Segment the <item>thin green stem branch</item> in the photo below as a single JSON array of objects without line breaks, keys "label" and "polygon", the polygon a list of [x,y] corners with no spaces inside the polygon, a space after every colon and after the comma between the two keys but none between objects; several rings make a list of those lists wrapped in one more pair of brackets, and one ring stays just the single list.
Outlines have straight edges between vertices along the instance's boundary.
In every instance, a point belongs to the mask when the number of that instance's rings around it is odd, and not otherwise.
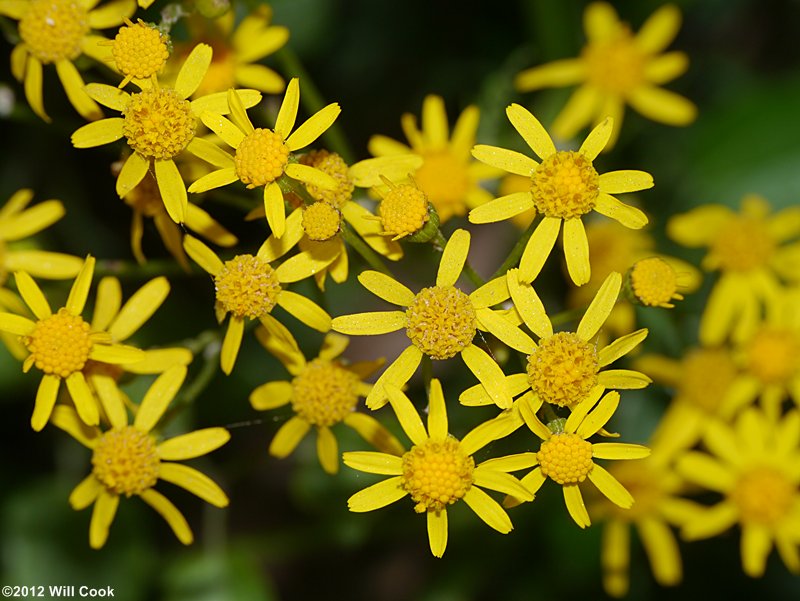
[{"label": "thin green stem branch", "polygon": [[394,276],[378,254],[357,235],[346,222],[342,222],[341,234],[345,242],[356,252],[374,269],[386,275],[393,277]]}]

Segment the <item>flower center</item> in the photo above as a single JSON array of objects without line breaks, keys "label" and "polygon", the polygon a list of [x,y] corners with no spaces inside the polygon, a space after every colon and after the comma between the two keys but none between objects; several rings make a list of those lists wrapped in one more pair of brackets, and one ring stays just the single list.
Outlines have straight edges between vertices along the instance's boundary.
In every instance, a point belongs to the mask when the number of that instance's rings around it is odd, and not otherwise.
[{"label": "flower center", "polygon": [[711,255],[722,270],[743,271],[749,271],[765,265],[775,250],[775,243],[762,221],[756,219],[744,217],[736,217],[722,227],[711,247]]},{"label": "flower center", "polygon": [[90,29],[87,12],[78,1],[68,0],[33,0],[28,4],[28,8],[19,23],[19,34],[31,54],[41,62],[47,64],[62,60],[73,60],[82,53],[81,42]]},{"label": "flower center", "polygon": [[318,426],[331,426],[341,421],[355,409],[358,399],[358,386],[360,379],[356,374],[330,361],[317,358],[307,364],[306,368],[292,381],[293,392],[292,405],[295,412],[309,423]]},{"label": "flower center", "polygon": [[747,365],[750,371],[763,382],[769,384],[787,383],[800,369],[800,339],[793,331],[776,328],[763,327],[758,331],[750,342],[747,352]]},{"label": "flower center", "polygon": [[679,383],[680,398],[711,414],[715,413],[737,375],[736,365],[728,352],[721,349],[693,349],[686,354],[681,365],[681,379]]},{"label": "flower center", "polygon": [[171,159],[183,150],[194,137],[196,121],[189,102],[179,97],[175,90],[164,88],[151,88],[131,95],[124,112],[123,133],[134,150],[146,158],[161,159]]},{"label": "flower center", "polygon": [[741,520],[746,523],[755,523],[767,525],[776,525],[791,509],[796,489],[785,475],[779,471],[769,467],[762,467],[751,469],[740,476],[729,496],[739,508]]},{"label": "flower center", "polygon": [[596,348],[580,338],[577,334],[569,332],[560,332],[542,341],[536,350],[528,357],[527,372],[530,385],[543,401],[561,406],[571,407],[583,400],[597,383],[597,376],[599,365]]},{"label": "flower center", "polygon": [[166,38],[156,27],[147,24],[140,20],[135,24],[126,19],[126,25],[120,28],[113,42],[112,53],[117,67],[123,75],[142,79],[150,77],[161,70],[169,56],[169,51]]},{"label": "flower center", "polygon": [[629,93],[641,85],[644,80],[644,73],[645,57],[637,47],[629,29],[626,27],[621,29],[614,38],[600,42],[588,44],[583,51],[583,58],[587,67],[588,82],[594,86],[610,92],[624,95]]},{"label": "flower center", "polygon": [[33,362],[37,368],[47,374],[65,378],[72,374],[81,370],[87,362],[92,346],[90,331],[90,325],[79,316],[73,315],[64,308],[60,308],[58,312],[37,322],[32,333],[24,338],[24,343],[33,357]]},{"label": "flower center", "polygon": [[306,234],[311,240],[318,241],[322,241],[330,239],[339,232],[341,221],[341,216],[337,208],[332,205],[322,201],[319,201],[305,207],[303,210],[302,225]]},{"label": "flower center", "polygon": [[379,204],[378,211],[384,233],[399,238],[413,234],[421,230],[429,219],[428,208],[428,199],[424,192],[414,185],[404,184],[392,188]]},{"label": "flower center", "polygon": [[285,168],[288,163],[289,151],[281,136],[269,129],[257,128],[242,140],[235,154],[235,166],[236,172],[241,181],[246,184],[248,188],[263,186],[274,181],[283,174]]},{"label": "flower center", "polygon": [[435,359],[450,359],[470,344],[476,333],[476,319],[475,310],[468,296],[460,290],[452,286],[422,288],[406,311],[406,333],[414,345],[426,354]]},{"label": "flower center", "polygon": [[531,193],[535,208],[545,216],[566,219],[576,218],[591,211],[594,207],[599,191],[599,176],[591,161],[577,151],[559,151],[543,160],[532,175]]},{"label": "flower center", "polygon": [[148,217],[154,217],[159,214],[166,213],[164,205],[156,179],[148,174],[142,180],[138,185],[124,196],[123,201],[136,210]]},{"label": "flower center", "polygon": [[473,482],[474,460],[462,450],[459,441],[453,438],[448,438],[442,441],[428,440],[420,445],[416,445],[402,456],[403,481],[402,486],[410,495],[415,504],[415,511],[419,513],[430,511],[438,512],[460,499],[468,492]]},{"label": "flower center", "polygon": [[652,257],[638,261],[634,264],[630,274],[630,283],[635,296],[643,305],[657,307],[672,307],[671,300],[676,297],[677,289],[677,275],[672,267],[662,259],[657,257]]},{"label": "flower center", "polygon": [[282,289],[274,270],[268,263],[253,255],[238,255],[232,259],[226,261],[222,270],[215,276],[216,298],[225,310],[239,317],[248,317],[254,319],[269,313],[276,304],[278,296]]},{"label": "flower center", "polygon": [[155,485],[158,478],[160,462],[153,437],[131,426],[109,430],[99,437],[94,446],[92,460],[94,476],[111,492],[119,495],[124,494],[129,497],[135,494],[140,494]]},{"label": "flower center", "polygon": [[314,167],[332,177],[338,184],[336,188],[331,190],[326,190],[310,184],[306,184],[306,189],[313,198],[326,202],[340,209],[351,199],[354,189],[354,185],[348,174],[348,166],[340,155],[323,150],[315,150],[301,156],[300,163]]},{"label": "flower center", "polygon": [[536,455],[543,474],[562,485],[576,484],[584,481],[593,467],[592,458],[592,444],[573,433],[559,433],[552,436],[541,444],[540,449]]},{"label": "flower center", "polygon": [[466,210],[465,200],[469,187],[470,182],[465,163],[456,159],[453,154],[447,151],[426,154],[423,163],[415,173],[414,178],[420,188],[427,196],[443,220],[452,215],[463,215]]}]

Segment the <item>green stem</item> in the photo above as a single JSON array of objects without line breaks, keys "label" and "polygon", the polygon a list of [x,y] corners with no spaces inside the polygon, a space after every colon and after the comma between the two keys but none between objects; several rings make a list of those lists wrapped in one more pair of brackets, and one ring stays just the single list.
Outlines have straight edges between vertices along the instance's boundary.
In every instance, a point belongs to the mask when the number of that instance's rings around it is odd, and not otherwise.
[{"label": "green stem", "polygon": [[[483,279],[474,269],[466,259],[463,268],[463,272],[478,289],[486,283]],[[433,243],[442,249],[444,249],[448,241],[447,240],[441,230],[442,229],[437,229],[436,235],[432,240]]]},{"label": "green stem", "polygon": [[535,218],[519,239],[504,262],[496,271],[491,278],[492,279],[505,275],[507,271],[516,265],[519,261],[529,240],[533,233],[538,222]]},{"label": "green stem", "polygon": [[341,234],[345,242],[355,251],[374,269],[388,276],[393,277],[391,272],[378,254],[359,237],[350,227],[346,222],[342,222]]}]

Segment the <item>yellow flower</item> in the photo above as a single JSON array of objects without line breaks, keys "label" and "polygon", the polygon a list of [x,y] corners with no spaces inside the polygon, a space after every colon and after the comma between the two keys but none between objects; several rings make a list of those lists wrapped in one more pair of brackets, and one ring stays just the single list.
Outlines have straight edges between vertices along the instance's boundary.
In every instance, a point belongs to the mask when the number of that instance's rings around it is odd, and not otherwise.
[{"label": "yellow flower", "polygon": [[[270,6],[261,4],[241,20],[234,30],[235,10],[230,10],[221,17],[211,20],[194,13],[187,21],[190,40],[209,44],[214,52],[208,73],[197,91],[198,95],[224,91],[239,86],[260,90],[265,93],[276,94],[283,91],[286,84],[282,77],[273,70],[258,62],[285,45],[289,37],[289,31],[286,27],[271,25],[272,11]],[[175,43],[173,56],[179,62],[191,51],[191,43]]]},{"label": "yellow flower", "polygon": [[308,362],[297,347],[275,336],[259,336],[259,340],[280,359],[293,378],[291,381],[271,381],[257,387],[250,395],[250,402],[254,409],[261,411],[275,409],[291,403],[294,416],[280,427],[269,447],[270,454],[282,459],[291,454],[313,426],[317,432],[317,453],[321,465],[328,474],[337,474],[339,467],[338,443],[331,428],[343,422],[379,450],[395,455],[401,455],[404,451],[398,440],[375,419],[369,415],[356,411],[359,398],[367,395],[371,386],[362,381],[379,368],[382,361],[365,362],[349,365],[337,359],[348,345],[349,338],[331,333],[326,336],[318,356]]},{"label": "yellow flower", "polygon": [[124,77],[118,87],[123,88],[133,79],[142,80],[152,78],[156,83],[156,76],[163,68],[170,54],[170,42],[169,37],[152,24],[148,24],[139,19],[136,25],[125,17],[124,26],[120,28],[111,45],[111,60]]},{"label": "yellow flower", "polygon": [[696,451],[688,453],[678,459],[677,469],[687,480],[724,496],[722,501],[699,512],[696,518],[685,523],[680,531],[685,540],[703,539],[719,535],[739,522],[742,531],[740,547],[744,572],[752,577],[762,577],[769,552],[774,544],[787,567],[794,573],[800,572],[800,558],[797,547],[800,537],[800,457],[800,413],[794,409],[777,421],[772,421],[754,407],[741,413],[732,427],[716,420],[706,428],[704,443],[710,453]]},{"label": "yellow flower", "polygon": [[[594,458],[618,460],[639,459],[647,457],[651,449],[637,444],[611,442],[591,443],[587,439],[602,429],[616,410],[619,402],[619,392],[608,392],[595,406],[595,401],[579,403],[566,420],[559,419],[546,425],[539,420],[535,413],[541,403],[533,401],[529,395],[515,402],[514,411],[533,433],[543,440],[536,455],[536,468],[520,480],[535,495],[548,477],[561,486],[566,506],[571,517],[582,528],[592,525],[578,485],[588,478],[606,498],[616,505],[626,509],[633,506],[634,498],[626,488],[604,468],[593,462]],[[512,494],[506,501],[506,506],[513,506],[523,501]]]},{"label": "yellow flower", "polygon": [[[682,126],[694,121],[697,111],[695,105],[683,97],[659,87],[684,73],[688,66],[688,57],[682,52],[662,52],[674,38],[680,26],[681,17],[679,9],[673,5],[664,5],[648,18],[636,36],[632,34],[627,24],[620,22],[612,5],[604,2],[596,2],[587,6],[584,15],[584,27],[588,42],[578,58],[560,60],[524,71],[516,75],[515,86],[523,92],[548,87],[557,87],[580,84],[553,124],[553,133],[561,139],[571,139],[581,128],[593,121],[598,123],[610,115],[618,125],[617,134],[620,129],[626,103],[649,119],[671,125]],[[612,139],[607,147],[612,147],[616,139]]]},{"label": "yellow flower", "polygon": [[100,0],[0,0],[0,14],[19,21],[18,27],[20,42],[11,52],[11,72],[18,81],[24,81],[25,95],[33,111],[45,121],[50,121],[43,104],[43,65],[53,63],[69,100],[77,112],[89,121],[102,118],[102,111],[84,90],[84,82],[73,62],[83,54],[100,61],[107,60],[101,43],[108,41],[92,30],[118,26],[135,12],[136,6],[132,0],[116,0],[95,9]]},{"label": "yellow flower", "polygon": [[613,127],[613,120],[609,118],[600,123],[587,137],[578,151],[557,151],[550,137],[537,119],[521,105],[511,104],[506,111],[509,120],[536,155],[542,159],[541,163],[521,153],[494,146],[476,145],[472,152],[476,158],[497,168],[531,178],[531,191],[511,193],[471,210],[468,218],[473,224],[502,221],[535,207],[543,218],[534,231],[522,255],[519,274],[522,282],[530,282],[538,275],[553,247],[563,221],[564,227],[564,252],[570,277],[577,286],[587,283],[591,276],[588,245],[582,217],[593,210],[618,221],[628,228],[639,229],[648,222],[646,215],[638,209],[623,203],[611,195],[647,189],[653,186],[652,176],[646,172],[633,170],[613,171],[599,175],[592,163],[607,143]]},{"label": "yellow flower", "polygon": [[756,195],[749,195],[742,200],[739,214],[724,205],[714,204],[705,205],[671,218],[667,225],[667,233],[673,240],[687,247],[707,247],[708,251],[701,264],[706,271],[720,271],[720,276],[713,288],[702,316],[699,335],[701,342],[708,345],[719,344],[731,333],[737,342],[751,335],[760,315],[760,305],[775,297],[781,281],[800,282],[800,272],[797,267],[800,256],[800,242],[787,243],[800,235],[800,207],[792,207],[770,214],[770,207],[766,200]]},{"label": "yellow flower", "polygon": [[[540,338],[538,344],[529,339],[526,347],[517,349],[528,355],[525,373],[506,376],[506,388],[513,397],[530,390],[534,403],[544,402],[573,410],[583,402],[596,403],[606,389],[639,389],[647,386],[651,381],[649,377],[636,371],[621,369],[603,369],[629,352],[644,340],[649,331],[643,328],[624,336],[599,349],[595,339],[617,300],[621,284],[621,275],[615,271],[608,276],[589,306],[574,332],[554,332],[553,327],[537,294],[531,286],[518,284],[516,268],[507,273],[508,288],[516,310],[529,329]],[[460,397],[460,403],[470,406],[490,404],[493,400],[487,395],[488,387],[475,386],[464,391]]]},{"label": "yellow flower", "polygon": [[[87,93],[101,104],[122,113],[122,117],[109,118],[83,126],[72,134],[72,143],[77,148],[90,148],[114,142],[124,137],[133,151],[122,166],[116,182],[116,192],[122,198],[137,186],[150,171],[154,172],[165,207],[173,221],[180,224],[186,220],[187,204],[186,187],[175,163],[174,159],[185,150],[194,155],[215,165],[228,156],[211,142],[195,136],[198,116],[209,109],[220,114],[228,112],[227,93],[208,95],[191,101],[187,100],[194,92],[204,77],[211,59],[211,47],[199,43],[184,63],[173,88],[162,87],[150,80],[132,80],[142,87],[141,92],[130,94],[116,87],[103,84],[90,84],[86,86]],[[260,99],[260,93],[254,90],[238,90],[237,94],[247,106],[254,106]]]},{"label": "yellow flower", "polygon": [[92,473],[76,486],[69,498],[70,505],[77,511],[94,504],[89,530],[89,541],[92,548],[99,549],[105,544],[122,495],[129,497],[137,495],[163,517],[183,544],[190,544],[193,540],[193,534],[184,517],[172,503],[154,488],[158,481],[165,481],[181,487],[216,507],[225,507],[228,503],[227,495],[209,477],[195,469],[177,462],[202,456],[224,445],[231,437],[225,428],[208,428],[181,435],[159,442],[152,432],[178,391],[186,376],[186,367],[174,366],[157,378],[146,392],[131,424],[121,399],[108,414],[111,427],[105,431],[84,425],[70,407],[61,405],[55,408],[52,422],[92,451]]},{"label": "yellow flower", "polygon": [[415,116],[407,113],[402,116],[401,125],[410,146],[381,135],[372,136],[368,144],[369,151],[376,157],[385,157],[388,163],[394,155],[404,160],[410,154],[418,156],[423,160],[415,170],[401,174],[404,179],[409,174],[431,202],[443,223],[452,217],[464,215],[468,209],[482,204],[491,200],[491,195],[479,185],[481,180],[498,177],[497,171],[471,160],[470,151],[474,144],[479,120],[479,109],[471,104],[461,113],[449,138],[448,122],[443,100],[440,96],[429,95],[423,100],[422,115],[422,129],[418,128]]},{"label": "yellow flower", "polygon": [[416,294],[393,278],[376,271],[363,271],[357,279],[372,293],[393,304],[406,307],[405,311],[370,312],[336,317],[332,323],[332,330],[349,335],[373,335],[389,333],[404,328],[411,343],[384,372],[376,382],[366,401],[368,407],[376,409],[384,405],[387,399],[385,385],[403,386],[415,372],[424,355],[441,361],[459,355],[485,388],[492,401],[502,408],[510,408],[512,400],[505,384],[505,377],[500,367],[488,353],[472,342],[479,329],[489,331],[507,345],[518,350],[524,350],[533,344],[530,338],[504,317],[490,308],[510,297],[505,278],[496,278],[468,295],[455,286],[466,260],[470,244],[470,234],[465,230],[456,230],[445,247],[439,266],[435,286],[424,288]]},{"label": "yellow flower", "polygon": [[232,121],[213,111],[207,111],[201,117],[202,121],[226,143],[236,151],[234,157],[223,151],[215,164],[221,168],[200,178],[189,187],[189,192],[201,192],[217,188],[239,180],[249,188],[264,187],[264,209],[266,217],[274,235],[279,238],[283,236],[285,229],[285,214],[283,193],[277,181],[284,176],[321,188],[335,189],[338,185],[335,179],[316,168],[296,162],[293,152],[304,148],[313,142],[331,126],[341,111],[338,103],[331,103],[317,112],[293,132],[299,106],[299,78],[294,78],[290,81],[278,113],[274,129],[254,128],[238,96],[229,91],[228,98]]},{"label": "yellow flower", "polygon": [[[35,365],[43,374],[37,393],[31,424],[34,430],[40,431],[50,418],[62,380],[65,382],[81,419],[88,425],[96,425],[99,421],[98,405],[87,383],[83,370],[89,360],[112,364],[136,363],[144,358],[142,350],[114,343],[110,334],[104,331],[94,331],[81,316],[88,296],[96,260],[90,256],[85,261],[73,284],[65,306],[54,313],[40,288],[25,271],[15,273],[17,288],[37,321],[9,313],[0,313],[0,330],[20,336],[29,353],[23,364],[25,373]],[[134,320],[137,315],[137,310],[133,307],[128,315]]]},{"label": "yellow flower", "polygon": [[312,275],[311,271],[303,271],[294,266],[284,263],[274,269],[264,257],[261,249],[256,255],[242,254],[223,262],[208,246],[187,234],[184,238],[184,248],[188,255],[214,278],[217,319],[221,322],[227,314],[231,315],[223,342],[220,356],[223,373],[230,374],[237,358],[244,330],[245,319],[257,319],[271,333],[284,338],[288,335],[285,329],[270,313],[277,304],[310,327],[324,333],[330,331],[331,317],[313,302],[305,297],[284,288],[285,284],[298,281]]},{"label": "yellow flower", "polygon": [[448,533],[447,508],[461,499],[488,525],[504,535],[512,530],[511,520],[500,505],[479,487],[514,495],[528,501],[534,498],[509,472],[530,467],[535,460],[530,452],[491,459],[476,465],[473,455],[491,442],[508,434],[510,422],[504,414],[478,426],[460,440],[449,434],[445,401],[439,380],[433,379],[431,383],[427,430],[418,412],[405,394],[390,383],[386,388],[392,408],[413,446],[401,456],[377,452],[346,452],[342,459],[348,467],[365,472],[390,476],[386,479],[360,491],[349,498],[348,505],[352,512],[366,512],[381,508],[410,495],[416,513],[426,513],[430,550],[435,557],[442,557],[446,548]]}]

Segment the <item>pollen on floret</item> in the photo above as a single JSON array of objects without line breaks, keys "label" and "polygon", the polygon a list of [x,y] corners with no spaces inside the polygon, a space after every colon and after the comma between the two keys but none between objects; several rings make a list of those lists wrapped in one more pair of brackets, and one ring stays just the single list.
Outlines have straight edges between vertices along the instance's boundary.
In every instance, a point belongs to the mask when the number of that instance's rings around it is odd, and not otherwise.
[{"label": "pollen on floret", "polygon": [[532,388],[543,401],[561,406],[571,407],[583,400],[597,383],[597,374],[599,370],[599,363],[595,347],[572,332],[560,332],[540,342],[540,344],[528,358],[527,368],[528,380]]},{"label": "pollen on floret", "polygon": [[552,436],[541,444],[537,457],[542,473],[561,485],[577,484],[584,481],[593,468],[592,455],[592,444],[573,433],[559,433]]},{"label": "pollen on floret", "polygon": [[548,217],[567,219],[579,217],[591,211],[594,207],[599,194],[599,176],[591,161],[579,152],[569,151],[560,151],[544,159],[531,176],[532,181],[531,192],[533,203],[538,212]]},{"label": "pollen on floret", "polygon": [[415,504],[414,510],[419,513],[430,511],[438,512],[460,499],[468,492],[473,482],[474,460],[462,450],[459,441],[452,437],[441,441],[428,439],[420,445],[416,445],[402,456],[402,486],[410,495]]},{"label": "pollen on floret", "polygon": [[623,27],[613,37],[588,44],[582,51],[584,61],[587,66],[587,80],[592,86],[623,95],[640,86],[644,80],[645,56],[638,47],[629,28]]},{"label": "pollen on floret", "polygon": [[53,375],[64,378],[83,369],[92,348],[90,325],[79,316],[72,314],[62,307],[58,312],[37,322],[32,333],[22,339],[31,354],[29,361],[46,374]]},{"label": "pollen on floret", "polygon": [[331,426],[342,421],[345,417],[354,411],[358,401],[358,387],[360,380],[356,374],[333,362],[317,358],[307,364],[305,368],[292,382],[292,406],[296,414],[311,424],[322,427]]},{"label": "pollen on floret", "polygon": [[115,428],[106,432],[97,439],[93,448],[92,462],[94,475],[109,492],[129,497],[135,494],[141,494],[156,484],[159,475],[160,461],[156,447],[156,443],[152,436],[131,426]]},{"label": "pollen on floret", "polygon": [[231,313],[238,317],[247,317],[254,319],[270,313],[277,302],[278,296],[282,289],[275,271],[268,263],[253,255],[237,255],[232,259],[225,262],[223,268],[215,277],[216,299],[226,311]]},{"label": "pollen on floret", "polygon": [[733,218],[723,225],[714,240],[710,250],[709,259],[718,269],[734,271],[748,271],[765,265],[776,250],[776,245],[765,224],[760,220],[750,217],[738,216]]},{"label": "pollen on floret", "polygon": [[769,384],[780,384],[788,382],[800,369],[800,337],[791,330],[767,326],[762,326],[749,342],[746,351],[746,363],[750,372],[763,382]]},{"label": "pollen on floret", "polygon": [[393,186],[379,204],[378,213],[384,233],[398,239],[411,235],[421,230],[430,219],[428,205],[428,199],[424,192],[414,185],[408,184]]},{"label": "pollen on floret", "polygon": [[679,384],[680,397],[693,405],[710,413],[716,413],[726,393],[737,376],[738,371],[733,359],[729,353],[722,349],[700,348],[688,351],[681,363],[681,380]]},{"label": "pollen on floret", "polygon": [[456,159],[451,152],[445,151],[425,153],[424,161],[414,174],[414,178],[418,186],[427,196],[436,209],[443,217],[454,214],[460,215],[466,212],[465,199],[470,186],[470,182],[465,163]]},{"label": "pollen on floret", "polygon": [[656,257],[651,257],[635,262],[629,274],[629,280],[632,292],[637,300],[646,306],[670,308],[675,306],[669,301],[676,300],[682,300],[683,296],[677,293],[677,275],[673,268],[663,259]]},{"label": "pollen on floret", "polygon": [[330,239],[339,232],[341,223],[341,215],[338,210],[332,205],[322,201],[318,201],[310,205],[306,205],[303,210],[302,222],[302,226],[309,239],[316,241],[322,241]]},{"label": "pollen on floret", "polygon": [[476,333],[476,316],[474,307],[466,294],[453,286],[437,286],[421,289],[406,312],[406,332],[412,343],[424,353],[434,359],[450,359],[471,343]]},{"label": "pollen on floret", "polygon": [[138,93],[132,94],[124,110],[123,133],[131,147],[144,157],[162,160],[171,159],[182,151],[194,137],[196,121],[189,102],[178,95],[174,90],[166,88],[150,88]]},{"label": "pollen on floret", "polygon": [[28,51],[41,62],[46,64],[64,60],[74,60],[82,53],[81,42],[90,30],[88,15],[86,10],[81,3],[74,0],[33,0],[28,3],[27,9],[19,23],[19,34]]},{"label": "pollen on floret", "polygon": [[169,56],[168,40],[165,35],[154,26],[144,23],[141,19],[135,24],[125,18],[125,25],[120,28],[113,41],[112,54],[119,71],[128,78],[148,78],[157,73],[162,69]]},{"label": "pollen on floret", "polygon": [[280,134],[268,129],[257,128],[243,139],[236,150],[235,157],[235,166],[237,177],[250,188],[263,186],[274,181],[282,175],[288,162],[289,151]]},{"label": "pollen on floret", "polygon": [[729,493],[730,498],[738,507],[742,523],[771,526],[777,524],[792,508],[796,487],[785,474],[771,467],[761,466],[752,468],[740,475],[735,485]]},{"label": "pollen on floret", "polygon": [[354,184],[348,174],[348,166],[339,154],[325,150],[314,150],[300,157],[299,162],[317,169],[332,177],[337,183],[336,188],[328,190],[320,188],[311,184],[306,184],[306,188],[311,196],[316,199],[328,203],[337,208],[341,209],[347,202],[351,200],[354,189]]}]

